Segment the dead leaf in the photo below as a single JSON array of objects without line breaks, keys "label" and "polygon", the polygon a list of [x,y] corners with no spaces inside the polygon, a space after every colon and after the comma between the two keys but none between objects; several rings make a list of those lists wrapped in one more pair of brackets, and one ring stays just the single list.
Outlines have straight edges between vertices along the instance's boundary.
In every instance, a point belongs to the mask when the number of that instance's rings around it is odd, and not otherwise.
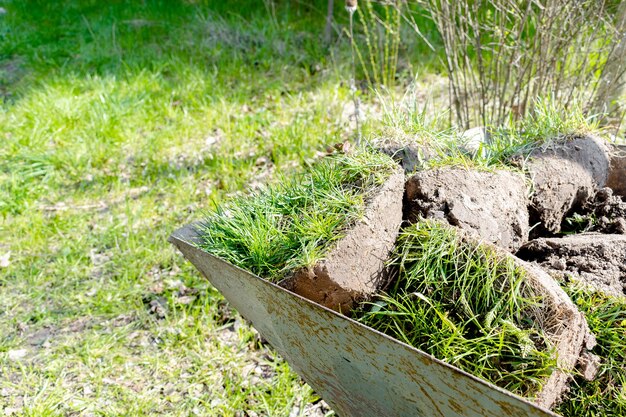
[{"label": "dead leaf", "polygon": [[176,299],[176,301],[178,304],[187,305],[191,304],[196,298],[195,296],[181,296]]}]

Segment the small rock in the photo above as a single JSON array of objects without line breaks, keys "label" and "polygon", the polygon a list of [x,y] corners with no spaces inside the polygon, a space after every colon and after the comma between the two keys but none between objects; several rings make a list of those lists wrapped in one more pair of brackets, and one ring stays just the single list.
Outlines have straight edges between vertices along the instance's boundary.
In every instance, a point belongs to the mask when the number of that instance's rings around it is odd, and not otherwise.
[{"label": "small rock", "polygon": [[1,255],[0,256],[0,268],[6,268],[10,265],[10,261],[11,251],[9,251]]},{"label": "small rock", "polygon": [[489,133],[485,127],[474,127],[463,132],[460,137],[461,147],[463,149],[467,152],[472,154],[477,155],[479,151],[485,152],[484,146],[490,143],[491,138]]},{"label": "small rock", "polygon": [[12,361],[16,361],[21,359],[25,357],[28,353],[29,352],[25,349],[18,349],[14,350],[9,350],[8,353],[8,359]]}]

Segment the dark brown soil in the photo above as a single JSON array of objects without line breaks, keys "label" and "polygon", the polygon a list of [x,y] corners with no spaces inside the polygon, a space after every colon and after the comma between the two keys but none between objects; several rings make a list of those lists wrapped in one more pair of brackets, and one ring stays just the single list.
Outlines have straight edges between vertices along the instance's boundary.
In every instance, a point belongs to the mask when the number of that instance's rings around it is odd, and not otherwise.
[{"label": "dark brown soil", "polygon": [[399,169],[386,182],[369,202],[364,216],[330,252],[325,259],[314,266],[296,271],[293,276],[281,282],[282,286],[306,298],[337,311],[349,312],[357,301],[370,297],[387,282],[385,263],[395,243],[402,220],[402,202],[404,190],[404,173]]},{"label": "dark brown soil", "polygon": [[562,238],[540,238],[527,243],[518,253],[519,258],[536,262],[542,267],[553,274],[562,277],[570,276],[577,280],[580,280],[607,294],[615,296],[626,296],[626,236],[592,233],[567,236]]},{"label": "dark brown soil", "polygon": [[450,224],[463,229],[488,242],[510,250],[515,251],[527,241],[529,228],[527,188],[523,176],[507,171],[485,172],[467,170],[459,168],[443,168],[434,170],[420,172],[408,179],[406,186],[406,218],[411,222],[417,221],[420,217],[444,220]]},{"label": "dark brown soil", "polygon": [[564,143],[554,144],[548,148],[534,151],[526,165],[533,183],[533,193],[529,210],[531,224],[538,224],[535,232],[541,234],[550,233],[558,233],[561,229],[561,224],[566,214],[585,204],[587,200],[595,194],[596,189],[603,187],[607,180],[609,169],[609,149],[604,140],[591,136],[571,140]]},{"label": "dark brown soil", "polygon": [[611,188],[605,187],[597,192],[593,200],[589,203],[585,209],[596,222],[591,226],[591,231],[613,234],[626,234],[626,202],[620,196],[614,195]]}]

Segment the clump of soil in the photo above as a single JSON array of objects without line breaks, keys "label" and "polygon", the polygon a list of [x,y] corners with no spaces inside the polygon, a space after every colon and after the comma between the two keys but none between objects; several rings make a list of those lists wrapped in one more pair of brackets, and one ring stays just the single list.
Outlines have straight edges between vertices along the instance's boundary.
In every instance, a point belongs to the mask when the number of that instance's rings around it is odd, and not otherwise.
[{"label": "clump of soil", "polygon": [[610,169],[606,185],[612,189],[616,195],[626,198],[626,145],[616,145],[611,156]]},{"label": "clump of soil", "polygon": [[588,203],[585,209],[593,219],[590,230],[605,233],[626,234],[626,202],[620,196],[614,195],[611,188],[606,187],[599,190],[596,194],[593,200]]},{"label": "clump of soil", "polygon": [[525,181],[522,176],[508,171],[500,170],[492,172],[476,171],[449,167],[419,172],[406,181],[406,202],[405,215],[409,222],[414,222],[421,218],[445,220],[450,224],[461,228],[490,243],[515,251],[527,241],[529,232],[528,201]]},{"label": "clump of soil", "polygon": [[435,154],[433,151],[426,147],[415,144],[404,144],[397,142],[388,140],[383,142],[379,144],[379,150],[384,153],[392,157],[403,169],[407,173],[413,173],[427,160],[433,158]]},{"label": "clump of soil", "polygon": [[620,235],[594,234],[586,234],[572,235],[560,238],[541,238],[529,242],[518,252],[517,256],[528,261],[536,262],[542,267],[553,274],[562,277],[569,275],[580,281],[584,282],[596,289],[612,296],[626,296],[626,235]]},{"label": "clump of soil", "polygon": [[402,200],[404,189],[404,174],[399,170],[391,176],[368,202],[363,220],[358,221],[321,261],[312,266],[299,269],[290,277],[279,284],[302,296],[334,310],[348,312],[353,306],[355,301],[369,298],[387,282],[385,263],[396,241],[402,220]]},{"label": "clump of soil", "polygon": [[564,143],[556,143],[544,149],[539,149],[532,152],[528,161],[525,166],[533,182],[534,190],[529,208],[531,224],[539,223],[535,233],[559,233],[565,215],[584,205],[595,193],[596,189],[603,187],[607,180],[609,169],[609,149],[603,140],[592,136],[572,139]]}]

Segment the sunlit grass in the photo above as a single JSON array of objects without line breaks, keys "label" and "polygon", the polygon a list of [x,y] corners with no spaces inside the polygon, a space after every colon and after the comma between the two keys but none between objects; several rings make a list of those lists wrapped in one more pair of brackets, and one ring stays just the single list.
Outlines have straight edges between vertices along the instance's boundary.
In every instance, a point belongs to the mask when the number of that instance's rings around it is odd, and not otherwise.
[{"label": "sunlit grass", "polygon": [[364,215],[368,197],[387,179],[396,168],[395,162],[388,156],[371,149],[359,149],[348,154],[336,153],[319,160],[314,166],[297,176],[283,180],[254,194],[242,196],[218,205],[215,210],[207,215],[199,229],[201,233],[200,247],[210,253],[272,281],[278,281],[296,268],[313,265],[324,257],[333,243],[342,238],[349,227]]},{"label": "sunlit grass", "polygon": [[[348,121],[341,118],[348,94],[315,29],[324,21],[305,7],[278,10],[279,25],[268,25],[268,12],[261,2],[243,2],[235,15],[224,2],[119,2],[115,3],[26,1],[1,5],[8,11],[0,17],[0,95],[0,257],[10,252],[7,266],[0,269],[0,414],[33,416],[90,415],[189,415],[230,416],[245,410],[262,415],[304,415],[309,404],[319,398],[266,346],[260,345],[248,325],[224,305],[223,299],[166,241],[171,231],[200,217],[201,211],[225,196],[272,181],[314,159],[318,151],[349,137]],[[333,56],[347,54],[347,45],[338,44]],[[256,366],[262,366],[264,375],[255,375]]]},{"label": "sunlit grass", "polygon": [[540,295],[536,294],[524,280],[524,271],[515,266],[510,259],[504,259],[491,249],[466,240],[451,228],[431,221],[423,221],[408,227],[400,235],[391,265],[398,269],[398,278],[377,300],[363,304],[363,310],[357,313],[363,323],[477,376],[520,395],[531,396],[537,394],[556,366],[556,358],[542,328],[536,325],[531,315],[541,303]]},{"label": "sunlit grass", "polygon": [[482,127],[485,132],[478,141],[465,136],[464,131],[450,125],[448,114],[440,109],[435,109],[427,102],[420,103],[416,97],[413,85],[400,100],[386,93],[378,93],[377,98],[381,102],[383,134],[396,138],[402,143],[417,145],[428,149],[429,158],[424,158],[419,168],[426,169],[447,166],[458,166],[482,170],[505,169],[520,170],[521,160],[527,159],[532,152],[556,143],[563,143],[574,138],[590,134],[605,136],[606,132],[599,126],[596,115],[586,115],[580,105],[567,110],[557,104],[550,96],[537,98],[534,105],[534,111],[524,118],[517,120],[511,119],[507,125]]}]

